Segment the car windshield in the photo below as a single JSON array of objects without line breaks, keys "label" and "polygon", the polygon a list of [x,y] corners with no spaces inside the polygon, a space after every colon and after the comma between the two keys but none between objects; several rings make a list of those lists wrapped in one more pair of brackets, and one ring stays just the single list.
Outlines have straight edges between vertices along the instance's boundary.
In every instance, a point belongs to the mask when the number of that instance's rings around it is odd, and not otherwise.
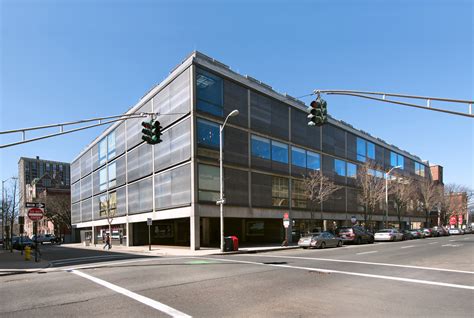
[{"label": "car windshield", "polygon": [[377,232],[382,233],[388,233],[392,232],[392,230],[388,229],[384,229]]}]

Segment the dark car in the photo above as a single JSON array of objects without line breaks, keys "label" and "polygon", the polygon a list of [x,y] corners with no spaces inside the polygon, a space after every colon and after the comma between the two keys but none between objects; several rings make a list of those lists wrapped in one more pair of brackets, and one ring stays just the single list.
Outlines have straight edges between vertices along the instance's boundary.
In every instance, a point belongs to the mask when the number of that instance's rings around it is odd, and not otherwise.
[{"label": "dark car", "polygon": [[351,227],[341,227],[336,229],[336,235],[342,239],[344,244],[349,243],[361,244],[362,243],[374,243],[374,238],[373,234],[368,231],[364,228],[359,226],[353,226]]},{"label": "dark car", "polygon": [[404,231],[401,231],[403,235],[403,240],[411,240],[415,238],[413,234],[412,235],[411,231],[407,230],[402,230]]},{"label": "dark car", "polygon": [[35,248],[34,247],[35,242],[34,242],[26,236],[24,237],[14,236],[12,242],[12,247],[17,250],[21,250],[28,246],[31,248]]}]

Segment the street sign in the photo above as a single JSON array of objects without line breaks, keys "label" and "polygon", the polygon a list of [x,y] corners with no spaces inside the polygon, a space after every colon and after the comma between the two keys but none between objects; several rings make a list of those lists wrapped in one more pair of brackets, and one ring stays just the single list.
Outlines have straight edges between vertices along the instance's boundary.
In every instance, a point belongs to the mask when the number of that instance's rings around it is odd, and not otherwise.
[{"label": "street sign", "polygon": [[283,216],[284,221],[285,220],[289,220],[289,213],[285,212]]},{"label": "street sign", "polygon": [[35,221],[41,220],[43,217],[44,213],[43,209],[39,208],[32,208],[28,209],[28,216],[30,220]]},{"label": "street sign", "polygon": [[39,208],[43,209],[45,208],[45,204],[44,203],[36,202],[26,202],[25,205],[26,208]]},{"label": "street sign", "polygon": [[147,225],[150,226],[152,225],[152,218],[147,218]]},{"label": "street sign", "polygon": [[352,224],[356,224],[357,220],[355,216],[352,216],[351,218],[351,222]]},{"label": "street sign", "polygon": [[288,220],[284,220],[283,223],[284,227],[287,228],[289,227],[290,221]]}]

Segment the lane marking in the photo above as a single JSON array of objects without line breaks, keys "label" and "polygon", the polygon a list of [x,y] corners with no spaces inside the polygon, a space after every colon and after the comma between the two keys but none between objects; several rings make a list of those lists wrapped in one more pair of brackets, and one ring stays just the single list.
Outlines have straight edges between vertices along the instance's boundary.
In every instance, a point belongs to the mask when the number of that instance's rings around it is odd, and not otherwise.
[{"label": "lane marking", "polygon": [[392,264],[387,263],[367,262],[363,261],[343,260],[336,259],[314,258],[305,257],[289,256],[263,255],[246,254],[246,256],[255,257],[262,257],[279,258],[300,259],[307,260],[326,261],[331,262],[350,263],[370,265],[380,266],[395,267],[407,268],[416,269],[437,271],[458,273],[469,274],[473,275],[474,272],[468,271],[457,270],[438,268],[427,267],[410,265]]},{"label": "lane marking", "polygon": [[457,241],[455,240],[448,240],[451,242]]},{"label": "lane marking", "polygon": [[434,244],[438,244],[440,242],[432,242],[427,244],[431,245]]},{"label": "lane marking", "polygon": [[70,270],[69,272],[77,275],[92,281],[98,284],[108,288],[116,292],[133,299],[139,302],[149,306],[157,310],[169,315],[173,317],[192,317],[171,307],[159,302],[144,296],[138,294],[121,287],[108,282],[90,275],[84,273],[77,270]]},{"label": "lane marking", "polygon": [[49,262],[54,265],[68,264],[71,263],[77,263],[85,261],[90,261],[108,259],[121,259],[129,257],[127,256],[118,255],[114,256],[108,256],[92,257],[82,258],[72,259],[58,260]]},{"label": "lane marking", "polygon": [[360,255],[367,254],[376,253],[379,251],[370,251],[366,252],[356,253],[356,255]]},{"label": "lane marking", "polygon": [[142,262],[157,261],[171,260],[184,259],[191,258],[186,256],[186,257],[161,258],[157,257],[139,258],[122,261],[115,261],[95,263],[93,264],[76,265],[72,267],[67,267],[67,266],[60,269],[58,268],[49,268],[45,270],[54,271],[59,271],[57,270],[63,271],[76,270],[81,269],[96,268],[105,267],[113,265],[121,265],[125,264]]},{"label": "lane marking", "polygon": [[332,273],[345,275],[367,277],[398,281],[414,283],[447,287],[462,289],[474,290],[474,286],[463,285],[446,283],[414,279],[390,276],[360,273],[334,270],[317,268],[305,267],[294,266],[290,265],[276,264],[267,264],[255,262],[245,261],[232,260],[228,259],[215,259],[226,262],[237,262],[239,263],[256,265],[277,267],[282,268],[296,269],[310,271],[326,273]]},{"label": "lane marking", "polygon": [[406,246],[400,248],[403,249],[415,247],[414,245],[409,245],[411,246]]}]

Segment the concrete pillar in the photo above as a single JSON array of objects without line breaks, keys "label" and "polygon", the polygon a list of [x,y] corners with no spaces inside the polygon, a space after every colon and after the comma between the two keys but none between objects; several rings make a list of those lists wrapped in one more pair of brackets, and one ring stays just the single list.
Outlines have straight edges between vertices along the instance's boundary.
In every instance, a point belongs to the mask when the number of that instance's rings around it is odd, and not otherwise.
[{"label": "concrete pillar", "polygon": [[95,246],[97,243],[97,237],[96,228],[93,224],[92,226],[92,241],[91,243]]},{"label": "concrete pillar", "polygon": [[191,216],[190,219],[190,249],[193,250],[199,250],[200,248],[200,217],[198,216]]},{"label": "concrete pillar", "polygon": [[128,221],[127,220],[126,227],[126,236],[127,234],[126,245],[128,247],[133,246],[133,225],[132,223],[128,223]]},{"label": "concrete pillar", "polygon": [[202,218],[201,220],[202,226],[201,231],[202,229],[203,245],[209,246],[210,244],[210,219],[208,218]]}]

